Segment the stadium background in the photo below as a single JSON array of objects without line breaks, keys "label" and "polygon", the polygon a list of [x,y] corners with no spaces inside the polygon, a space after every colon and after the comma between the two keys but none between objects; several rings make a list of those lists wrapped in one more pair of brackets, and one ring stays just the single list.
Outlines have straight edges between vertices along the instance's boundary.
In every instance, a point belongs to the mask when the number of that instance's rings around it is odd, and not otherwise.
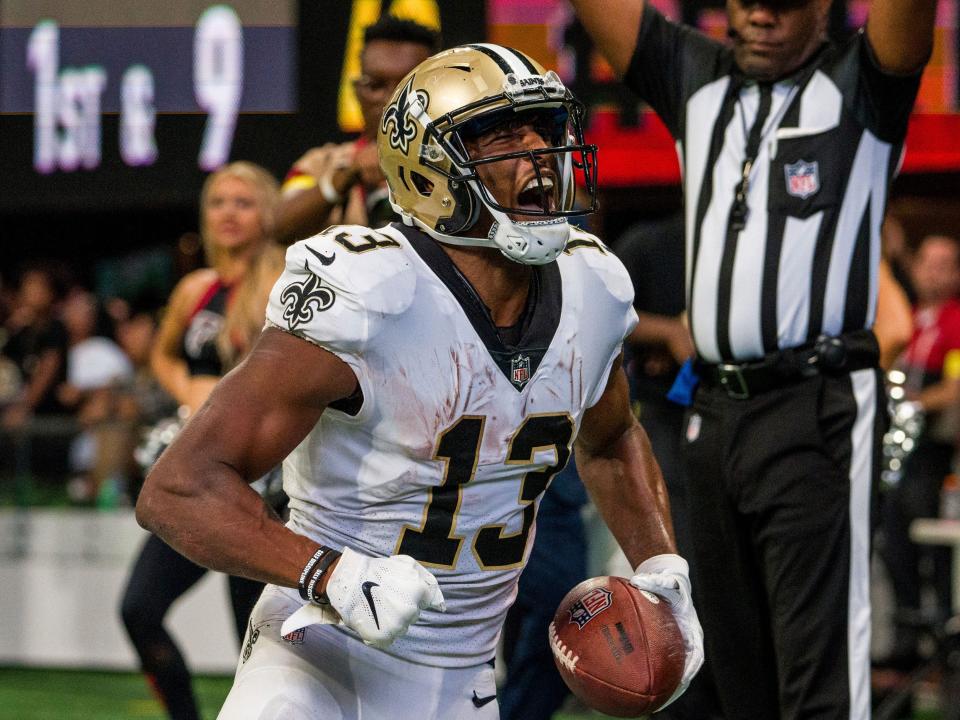
[{"label": "stadium background", "polygon": [[[200,264],[196,201],[205,173],[229,159],[249,159],[281,176],[306,147],[351,136],[360,120],[349,80],[356,74],[363,27],[384,11],[440,26],[446,45],[483,39],[520,48],[559,71],[590,108],[589,140],[600,144],[601,211],[591,222],[594,230],[611,239],[637,219],[654,219],[680,208],[679,177],[673,144],[660,122],[614,81],[607,65],[594,54],[563,0],[239,0],[218,5],[200,0],[168,0],[164,3],[102,0],[0,0],[0,282],[9,285],[24,260],[47,259],[66,262],[79,280],[99,293],[164,298],[180,274]],[[160,717],[139,675],[79,674],[51,668],[123,671],[136,667],[116,617],[116,595],[141,534],[128,510],[82,511],[57,508],[63,497],[31,476],[28,464],[0,468],[0,718]],[[940,0],[934,55],[925,77],[910,131],[903,173],[894,188],[893,205],[912,239],[960,224],[960,137],[957,0]],[[211,576],[172,614],[171,623],[194,669],[219,676],[203,681],[200,691],[211,714],[224,693],[235,653],[220,578]],[[721,1],[662,0],[654,4],[720,38],[726,31]],[[834,32],[861,24],[870,0],[835,2]]]}]

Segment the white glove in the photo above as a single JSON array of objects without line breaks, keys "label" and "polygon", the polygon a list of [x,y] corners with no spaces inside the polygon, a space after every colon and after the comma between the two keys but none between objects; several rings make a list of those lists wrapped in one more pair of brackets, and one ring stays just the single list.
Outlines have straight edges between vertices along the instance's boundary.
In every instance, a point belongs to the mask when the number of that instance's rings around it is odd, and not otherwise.
[{"label": "white glove", "polygon": [[381,648],[386,647],[406,632],[410,625],[417,621],[422,610],[429,608],[445,612],[445,605],[442,593],[434,576],[410,556],[370,557],[345,547],[327,582],[326,593],[330,601],[330,609],[308,603],[293,614],[282,624],[281,633],[285,635],[309,624],[338,622],[355,631],[366,644]]},{"label": "white glove", "polygon": [[704,662],[703,632],[691,598],[691,584],[689,578],[689,567],[687,561],[675,554],[660,554],[647,559],[636,568],[630,583],[639,589],[654,593],[666,600],[670,607],[683,637],[686,656],[683,673],[679,687],[667,702],[657,710],[662,710],[682,695]]}]

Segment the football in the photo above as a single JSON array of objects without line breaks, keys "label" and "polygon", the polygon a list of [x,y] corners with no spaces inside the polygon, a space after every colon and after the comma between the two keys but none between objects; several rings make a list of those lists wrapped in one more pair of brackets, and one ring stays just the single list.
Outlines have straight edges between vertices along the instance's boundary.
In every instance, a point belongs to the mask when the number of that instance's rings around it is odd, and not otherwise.
[{"label": "football", "polygon": [[626,578],[609,576],[590,579],[574,587],[563,599],[549,627],[549,641],[557,668],[572,692],[591,708],[615,717],[639,717],[655,711],[672,696],[681,681],[685,658],[684,644],[680,631],[667,602],[656,595],[633,587]]}]

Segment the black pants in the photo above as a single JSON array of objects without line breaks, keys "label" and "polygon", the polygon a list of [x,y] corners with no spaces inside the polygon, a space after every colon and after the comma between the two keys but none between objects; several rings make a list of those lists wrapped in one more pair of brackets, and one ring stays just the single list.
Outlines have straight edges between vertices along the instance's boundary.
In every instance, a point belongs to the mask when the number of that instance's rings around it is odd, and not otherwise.
[{"label": "black pants", "polygon": [[[124,625],[140,659],[142,668],[173,720],[194,720],[200,717],[191,685],[190,674],[179,649],[163,626],[164,617],[173,603],[190,589],[207,571],[178,553],[154,535],[150,535],[136,560],[122,600],[121,613]],[[238,640],[242,641],[250,614],[263,589],[264,584],[243,578],[229,577],[232,605]]]},{"label": "black pants", "polygon": [[[692,521],[689,516],[687,499],[689,483],[687,479],[682,454],[682,431],[684,426],[685,408],[667,400],[650,399],[641,401],[640,420],[648,436],[667,488],[671,507],[671,515],[678,552],[691,564],[691,576],[696,586],[696,570],[692,545],[691,529]],[[684,694],[665,710],[657,714],[657,720],[713,720],[719,716],[719,703],[709,663],[705,663]]]},{"label": "black pants", "polygon": [[684,449],[688,467],[689,501],[695,567],[694,596],[705,633],[706,654],[715,677],[726,720],[865,720],[870,714],[869,661],[870,622],[869,591],[870,531],[875,508],[880,441],[887,422],[880,372],[869,369],[838,377],[816,377],[742,401],[730,398],[722,388],[700,388],[686,421]]}]

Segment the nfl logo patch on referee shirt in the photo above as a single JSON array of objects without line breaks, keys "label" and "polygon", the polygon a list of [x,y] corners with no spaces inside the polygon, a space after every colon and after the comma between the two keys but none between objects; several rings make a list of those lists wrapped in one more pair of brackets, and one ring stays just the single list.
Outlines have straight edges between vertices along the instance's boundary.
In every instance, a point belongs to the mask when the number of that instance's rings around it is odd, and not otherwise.
[{"label": "nfl logo patch on referee shirt", "polygon": [[818,161],[808,162],[801,160],[795,163],[784,165],[787,194],[804,199],[816,193],[820,188]]}]

